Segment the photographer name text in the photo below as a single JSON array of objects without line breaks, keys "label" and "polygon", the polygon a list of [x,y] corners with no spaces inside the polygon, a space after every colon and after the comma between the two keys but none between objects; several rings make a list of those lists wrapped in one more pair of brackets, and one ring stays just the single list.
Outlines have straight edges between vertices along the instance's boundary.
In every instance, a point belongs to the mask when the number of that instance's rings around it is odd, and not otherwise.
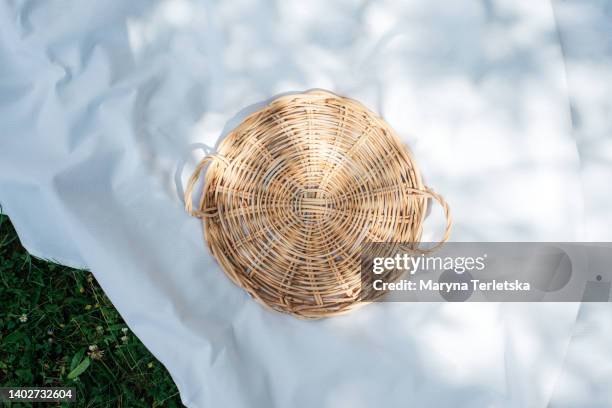
[{"label": "photographer name text", "polygon": [[468,281],[458,282],[439,282],[431,279],[427,280],[412,281],[404,279],[394,282],[387,282],[380,279],[373,281],[373,288],[377,291],[431,291],[451,293],[450,292],[477,290],[485,292],[504,291],[530,291],[530,282],[522,282],[518,280],[500,280],[483,281],[476,279],[472,279]]}]

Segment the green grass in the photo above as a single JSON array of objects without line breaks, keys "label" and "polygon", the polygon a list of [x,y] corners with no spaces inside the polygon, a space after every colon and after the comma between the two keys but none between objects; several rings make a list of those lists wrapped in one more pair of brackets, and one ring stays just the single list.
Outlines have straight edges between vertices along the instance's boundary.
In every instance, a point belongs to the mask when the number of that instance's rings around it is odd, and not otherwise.
[{"label": "green grass", "polygon": [[[62,406],[83,407],[182,407],[177,389],[166,370],[150,353],[135,335],[130,332],[117,311],[89,272],[66,267],[32,257],[21,245],[8,217],[0,213],[0,386],[68,386],[77,388],[77,402]],[[32,405],[13,403],[13,407]]]}]

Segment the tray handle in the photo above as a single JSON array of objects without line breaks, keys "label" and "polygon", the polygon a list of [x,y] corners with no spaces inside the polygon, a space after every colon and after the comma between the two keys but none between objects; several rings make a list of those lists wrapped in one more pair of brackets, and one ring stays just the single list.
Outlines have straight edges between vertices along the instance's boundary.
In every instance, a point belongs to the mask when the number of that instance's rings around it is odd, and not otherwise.
[{"label": "tray handle", "polygon": [[192,216],[200,218],[211,218],[216,216],[217,212],[216,208],[207,208],[203,207],[203,199],[201,199],[197,209],[193,209],[193,192],[205,166],[215,160],[217,160],[229,166],[229,160],[226,158],[218,154],[210,154],[201,159],[201,160],[196,167],[189,180],[186,187],[184,196],[186,212]]},{"label": "tray handle", "polygon": [[450,237],[453,221],[448,203],[446,201],[441,195],[435,192],[430,188],[425,186],[423,189],[408,188],[405,190],[415,195],[420,196],[427,198],[431,198],[440,204],[444,213],[446,221],[445,229],[441,239],[432,247],[426,249],[422,251],[427,252],[433,251],[443,245]]}]

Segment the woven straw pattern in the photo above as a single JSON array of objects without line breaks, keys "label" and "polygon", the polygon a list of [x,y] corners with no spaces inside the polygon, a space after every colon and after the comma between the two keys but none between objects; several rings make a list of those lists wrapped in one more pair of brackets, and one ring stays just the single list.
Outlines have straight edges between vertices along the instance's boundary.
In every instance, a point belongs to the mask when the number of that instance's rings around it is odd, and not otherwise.
[{"label": "woven straw pattern", "polygon": [[[423,185],[419,172],[408,150],[385,122],[358,102],[324,91],[318,90],[280,97],[261,110],[250,115],[221,142],[216,155],[207,156],[200,162],[188,183],[185,194],[186,211],[203,219],[205,237],[213,254],[231,280],[260,302],[276,310],[305,318],[317,318],[345,312],[361,304],[360,247],[363,242],[419,242],[429,197],[439,201],[448,220],[441,242],[448,240],[451,226],[449,208],[441,197]],[[207,164],[204,187],[197,207],[193,208],[192,195],[202,171]]]}]

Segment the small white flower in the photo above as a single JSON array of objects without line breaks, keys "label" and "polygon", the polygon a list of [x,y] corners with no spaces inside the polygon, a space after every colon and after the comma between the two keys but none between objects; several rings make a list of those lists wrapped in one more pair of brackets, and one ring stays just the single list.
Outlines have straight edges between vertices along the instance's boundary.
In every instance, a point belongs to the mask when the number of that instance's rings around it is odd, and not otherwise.
[{"label": "small white flower", "polygon": [[97,345],[90,345],[89,348],[90,351],[87,354],[94,360],[100,360],[102,359],[104,355],[104,351],[103,350],[99,350]]},{"label": "small white flower", "polygon": [[26,314],[22,314],[21,316],[20,314],[19,321],[22,323],[26,323],[28,319],[27,315]]},{"label": "small white flower", "polygon": [[128,336],[122,336],[121,339],[122,342],[127,343],[128,339]]},{"label": "small white flower", "polygon": [[104,330],[102,326],[98,326],[97,325],[96,330],[98,333],[103,333]]},{"label": "small white flower", "polygon": [[123,333],[127,333],[128,332],[128,328],[126,327],[122,328],[121,330]]}]

